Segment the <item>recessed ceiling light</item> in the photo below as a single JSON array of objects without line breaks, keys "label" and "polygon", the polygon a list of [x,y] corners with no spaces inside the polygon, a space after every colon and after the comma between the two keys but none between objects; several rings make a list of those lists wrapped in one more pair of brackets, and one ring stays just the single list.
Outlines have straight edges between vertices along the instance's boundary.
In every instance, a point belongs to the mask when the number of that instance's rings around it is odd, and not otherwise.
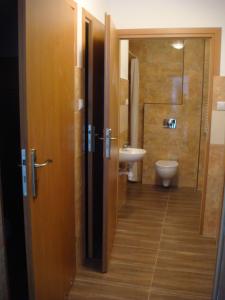
[{"label": "recessed ceiling light", "polygon": [[184,48],[184,42],[182,41],[177,41],[172,43],[172,47],[178,50],[180,50]]}]

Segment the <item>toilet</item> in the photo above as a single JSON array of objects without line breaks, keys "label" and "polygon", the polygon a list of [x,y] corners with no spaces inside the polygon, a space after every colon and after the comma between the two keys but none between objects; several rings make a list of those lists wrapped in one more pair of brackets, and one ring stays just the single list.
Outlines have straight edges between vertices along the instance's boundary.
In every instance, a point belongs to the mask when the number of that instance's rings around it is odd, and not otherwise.
[{"label": "toilet", "polygon": [[162,180],[162,185],[165,187],[169,187],[171,184],[172,178],[176,175],[178,167],[178,165],[179,165],[177,161],[167,160],[160,160],[155,163],[156,171],[159,176]]}]

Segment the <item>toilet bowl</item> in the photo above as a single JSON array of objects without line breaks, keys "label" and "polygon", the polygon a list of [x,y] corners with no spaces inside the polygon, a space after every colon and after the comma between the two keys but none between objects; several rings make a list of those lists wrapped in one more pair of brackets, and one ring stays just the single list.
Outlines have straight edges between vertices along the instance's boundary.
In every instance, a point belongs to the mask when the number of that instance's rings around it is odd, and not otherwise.
[{"label": "toilet bowl", "polygon": [[172,178],[176,175],[178,167],[178,163],[177,161],[167,160],[160,160],[155,163],[156,171],[159,176],[162,180],[162,185],[165,187],[169,187],[171,183]]}]

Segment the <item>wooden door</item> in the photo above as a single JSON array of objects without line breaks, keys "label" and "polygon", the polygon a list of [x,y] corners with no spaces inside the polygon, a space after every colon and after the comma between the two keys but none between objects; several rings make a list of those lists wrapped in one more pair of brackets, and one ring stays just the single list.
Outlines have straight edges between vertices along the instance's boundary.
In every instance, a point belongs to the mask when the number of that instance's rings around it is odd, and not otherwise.
[{"label": "wooden door", "polygon": [[[85,107],[86,147],[85,171],[86,171],[85,179],[86,205],[84,209],[86,212],[86,233],[87,235],[85,249],[87,249],[87,257],[93,260],[101,260],[102,254],[102,187],[103,173],[102,169],[103,163],[102,159],[103,151],[103,139],[102,141],[104,121],[103,119],[104,109],[104,48],[105,26],[88,12],[83,9],[83,41],[85,41],[83,54],[85,70],[85,103],[88,103]],[[88,133],[89,129],[91,134],[91,138],[88,138]]]},{"label": "wooden door", "polygon": [[[75,9],[65,0],[25,0],[20,2],[20,97],[22,148],[26,149],[27,155],[28,189],[28,197],[24,196],[26,236],[29,278],[30,299],[41,300],[63,300],[68,291],[74,276],[75,258],[74,193],[74,117],[73,113],[74,105],[74,65]],[[37,175],[37,194],[34,198],[32,190],[31,153],[32,149],[36,149],[37,163],[41,163],[49,159],[53,161],[43,167],[35,168]]]},{"label": "wooden door", "polygon": [[[107,271],[115,234],[116,220],[116,211],[118,187],[117,185],[118,171],[118,118],[119,84],[119,41],[116,30],[109,15],[106,15],[105,22],[105,83],[104,90],[105,88],[104,111],[104,136],[105,140],[104,147],[103,170],[104,175],[103,184],[103,260],[102,267],[103,273]],[[110,147],[110,153],[108,153],[107,142]],[[111,134],[111,139],[106,135]]]}]

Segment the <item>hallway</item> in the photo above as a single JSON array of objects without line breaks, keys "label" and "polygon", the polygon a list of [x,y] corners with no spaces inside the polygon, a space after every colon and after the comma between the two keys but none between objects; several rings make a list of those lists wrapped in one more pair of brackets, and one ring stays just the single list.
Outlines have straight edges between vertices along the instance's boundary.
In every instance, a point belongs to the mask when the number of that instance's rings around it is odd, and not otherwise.
[{"label": "hallway", "polygon": [[188,188],[174,189],[163,189],[146,185],[128,184],[128,199],[125,206],[119,212],[117,228],[112,257],[108,273],[104,274],[98,273],[85,269],[78,273],[69,300],[82,300],[86,299],[95,300],[126,300],[183,300],[188,299],[193,300],[197,299],[202,300],[211,299],[211,294],[216,252],[216,240],[199,237],[200,199],[200,194]]}]

